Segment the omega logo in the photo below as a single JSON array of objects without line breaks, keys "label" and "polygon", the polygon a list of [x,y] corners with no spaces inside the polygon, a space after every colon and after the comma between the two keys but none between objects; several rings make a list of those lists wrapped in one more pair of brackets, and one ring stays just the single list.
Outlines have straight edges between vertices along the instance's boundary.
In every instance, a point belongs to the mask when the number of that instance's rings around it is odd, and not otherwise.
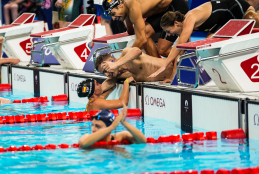
[{"label": "omega logo", "polygon": [[[256,113],[254,116],[254,125],[255,125],[259,126],[259,117]],[[257,121],[257,125],[256,123]],[[257,118],[257,119],[256,120],[256,118]]]},{"label": "omega logo", "polygon": [[26,79],[24,75],[21,75],[14,73],[14,81],[17,81],[26,82]]},{"label": "omega logo", "polygon": [[150,105],[160,107],[165,107],[165,103],[164,99],[160,98],[156,98],[150,97],[147,95],[145,97],[145,103],[146,105]]},{"label": "omega logo", "polygon": [[188,105],[188,100],[185,100],[185,107],[184,107],[186,111],[187,113],[189,108]]},{"label": "omega logo", "polygon": [[78,84],[71,83],[71,90],[73,91],[77,91],[77,88]]}]

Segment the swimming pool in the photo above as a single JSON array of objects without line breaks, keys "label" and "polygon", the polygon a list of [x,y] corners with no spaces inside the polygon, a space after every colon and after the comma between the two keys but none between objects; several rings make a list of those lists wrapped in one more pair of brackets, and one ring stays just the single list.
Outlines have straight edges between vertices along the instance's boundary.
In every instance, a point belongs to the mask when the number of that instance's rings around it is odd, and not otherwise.
[{"label": "swimming pool", "polygon": [[[258,166],[259,156],[259,141],[251,139],[247,142],[243,141],[227,140],[220,140],[214,141],[210,140],[206,141],[197,141],[189,143],[180,143],[146,144],[120,145],[110,149],[103,148],[84,150],[76,148],[21,152],[8,152],[0,153],[0,169],[1,173],[97,173],[129,173],[158,172],[160,171],[169,172],[177,170],[184,171],[191,169],[196,170],[211,169],[216,170],[221,168],[232,169],[238,167],[244,168]],[[85,133],[90,133],[91,129],[91,122],[76,122],[72,124],[72,120],[15,124],[8,124],[0,125],[0,146],[7,148],[13,145],[17,147],[24,145],[33,146],[37,144],[47,145],[48,144],[58,144],[66,143],[70,145],[78,142],[79,138]],[[17,115],[17,112],[23,112],[23,114],[38,113],[84,111],[85,104],[71,102],[66,105],[54,105],[50,102],[46,105],[37,105],[29,103],[2,105],[0,107],[1,116],[6,115]],[[143,119],[140,117],[133,117],[126,119],[132,124],[142,131],[146,137],[152,137],[157,138],[161,135],[169,135],[182,133],[179,124],[171,122],[161,119],[153,118],[147,115]],[[13,100],[33,97],[33,94],[20,91],[20,95],[12,95],[8,92],[1,92],[0,96],[8,97]],[[114,132],[125,130],[120,124]],[[204,132],[209,130],[194,128],[195,132],[201,131]]]}]

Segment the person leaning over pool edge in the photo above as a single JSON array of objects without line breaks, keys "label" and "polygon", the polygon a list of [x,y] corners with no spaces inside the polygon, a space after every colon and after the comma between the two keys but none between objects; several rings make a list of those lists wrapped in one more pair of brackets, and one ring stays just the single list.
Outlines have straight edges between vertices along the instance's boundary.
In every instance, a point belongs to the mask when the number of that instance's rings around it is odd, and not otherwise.
[{"label": "person leaning over pool edge", "polygon": [[[111,111],[107,110],[102,110],[92,117],[92,127],[91,129],[92,133],[90,134],[84,134],[79,140],[79,144],[81,148],[86,148],[98,141],[103,141],[107,142],[112,140],[116,140],[120,142],[124,140],[128,140],[129,142],[138,144],[145,143],[146,143],[146,138],[142,132],[130,124],[126,121],[127,112],[127,108],[123,101],[123,109],[122,109],[120,114],[115,118],[114,114]],[[110,133],[117,127],[120,122],[128,131],[124,131],[113,134]]]},{"label": "person leaning over pool edge", "polygon": [[86,111],[96,110],[111,109],[115,109],[122,108],[123,106],[123,101],[126,105],[128,104],[129,96],[129,83],[135,80],[134,79],[133,77],[132,77],[125,79],[122,92],[119,98],[120,99],[112,100],[106,100],[107,96],[111,93],[116,86],[108,90],[103,93],[103,91],[101,85],[96,80],[92,79],[88,79],[83,81],[79,83],[77,90],[78,96],[81,97],[88,97],[89,101],[86,107]]},{"label": "person leaning over pool edge", "polygon": [[[183,51],[176,48],[177,45],[185,43],[189,40],[193,31],[211,31],[206,38],[210,37],[223,26],[231,19],[256,19],[255,28],[259,28],[259,15],[255,11],[255,10],[249,3],[244,0],[218,0],[205,3],[197,7],[190,11],[185,15],[179,12],[169,12],[165,13],[161,20],[160,24],[164,31],[169,35],[175,35],[179,36],[177,43],[174,45],[166,59],[166,63],[158,70],[147,78],[153,78],[162,73],[171,62],[179,58],[179,54]],[[163,81],[166,82],[171,82],[172,78]],[[172,73],[171,77],[175,76]]]}]

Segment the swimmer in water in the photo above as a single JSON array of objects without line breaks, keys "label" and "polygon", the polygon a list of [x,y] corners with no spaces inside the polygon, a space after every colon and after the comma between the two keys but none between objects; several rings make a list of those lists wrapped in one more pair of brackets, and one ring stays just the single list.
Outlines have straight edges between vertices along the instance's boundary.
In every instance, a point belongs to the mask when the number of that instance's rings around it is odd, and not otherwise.
[{"label": "swimmer in water", "polygon": [[11,100],[0,97],[0,104],[7,104],[12,103]]},{"label": "swimmer in water", "polygon": [[107,96],[111,93],[116,86],[114,86],[105,92],[103,94],[103,91],[100,83],[93,79],[88,79],[81,82],[79,84],[77,88],[77,92],[79,97],[88,97],[89,101],[86,107],[86,111],[96,110],[111,109],[115,109],[122,108],[123,106],[123,101],[126,105],[128,104],[129,96],[129,83],[135,80],[134,79],[133,77],[128,77],[124,82],[123,89],[119,98],[120,99],[114,100],[106,100]]},{"label": "swimmer in water", "polygon": [[[129,142],[139,144],[146,143],[146,138],[142,132],[130,124],[126,121],[127,112],[127,108],[125,104],[123,102],[123,109],[122,109],[120,114],[116,117],[114,115],[111,111],[107,110],[103,110],[99,111],[96,115],[92,116],[92,127],[91,129],[92,133],[90,134],[84,134],[79,140],[79,144],[81,148],[86,148],[99,141],[103,141],[107,142],[112,140],[116,140],[120,142],[124,140],[128,140]],[[128,131],[117,132],[119,133],[111,134],[111,133],[119,124],[120,122],[127,130]]]},{"label": "swimmer in water", "polygon": [[[223,26],[231,19],[255,19],[256,22],[255,27],[259,27],[259,14],[255,13],[255,9],[247,2],[244,0],[218,0],[205,3],[201,5],[190,11],[185,15],[179,12],[169,12],[165,13],[161,20],[160,24],[164,31],[169,35],[174,35],[179,36],[177,43],[173,47],[170,52],[168,56],[165,64],[158,70],[149,76],[148,78],[153,78],[157,76],[161,73],[165,71],[168,66],[172,64],[171,62],[178,59],[180,54],[184,51],[176,48],[177,45],[185,43],[189,40],[193,31],[210,31],[207,37],[210,37]],[[173,77],[176,70],[174,69],[173,73],[171,76],[172,78],[165,80],[164,83],[171,82]]]}]

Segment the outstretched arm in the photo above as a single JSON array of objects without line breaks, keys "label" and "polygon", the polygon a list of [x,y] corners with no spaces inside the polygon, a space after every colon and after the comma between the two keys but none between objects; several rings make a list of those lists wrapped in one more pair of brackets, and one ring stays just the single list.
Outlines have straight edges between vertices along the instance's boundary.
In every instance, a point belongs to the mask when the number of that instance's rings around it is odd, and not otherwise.
[{"label": "outstretched arm", "polygon": [[142,52],[139,48],[135,47],[131,48],[133,47],[126,47],[122,52],[121,56],[116,60],[118,61],[112,62],[104,61],[103,69],[107,71],[108,72],[113,72],[118,68],[126,63],[131,61],[137,58],[139,58],[139,57],[142,53]]},{"label": "outstretched arm", "polygon": [[106,91],[110,89],[115,86],[118,79],[113,77],[109,77],[103,82],[101,88],[102,86],[102,91]]},{"label": "outstretched arm", "polygon": [[111,131],[115,129],[118,125],[122,117],[122,114],[124,113],[120,113],[119,116],[118,115],[110,126],[100,130],[94,133],[90,134],[84,134],[79,140],[79,144],[81,148],[85,148],[90,146],[96,142],[100,140],[110,133],[111,133]]},{"label": "outstretched arm", "polygon": [[93,104],[94,104],[94,110],[111,109],[116,109],[124,107],[122,103],[128,104],[129,96],[129,83],[135,80],[132,77],[125,80],[124,83],[123,89],[119,99],[115,100],[108,100],[102,99],[100,98],[95,100]]},{"label": "outstretched arm", "polygon": [[123,110],[120,112],[123,113],[122,120],[121,118],[121,123],[129,132],[127,133],[126,131],[124,134],[124,139],[126,139],[133,143],[141,144],[142,143],[146,143],[146,138],[142,132],[135,127],[130,124],[126,121],[127,112],[127,108],[125,104],[123,102]]},{"label": "outstretched arm", "polygon": [[195,22],[196,21],[191,19],[184,22],[183,25],[182,33],[181,33],[177,42],[173,47],[171,50],[171,51],[166,59],[166,61],[164,65],[154,73],[149,76],[148,78],[153,78],[155,77],[164,71],[168,65],[180,55],[181,51],[175,47],[180,44],[187,43],[193,31],[194,26]]},{"label": "outstretched arm", "polygon": [[121,56],[118,60],[114,62],[110,62],[104,61],[103,69],[104,68],[107,72],[113,72],[118,68],[123,65],[137,58],[139,58],[139,57],[142,53],[142,52],[139,48],[135,47],[131,48],[133,47],[128,47],[124,49]]},{"label": "outstretched arm", "polygon": [[116,87],[116,85],[113,86],[113,87],[108,90],[104,92],[103,93],[100,97],[100,98],[105,99],[110,95],[110,92],[111,94]]}]

